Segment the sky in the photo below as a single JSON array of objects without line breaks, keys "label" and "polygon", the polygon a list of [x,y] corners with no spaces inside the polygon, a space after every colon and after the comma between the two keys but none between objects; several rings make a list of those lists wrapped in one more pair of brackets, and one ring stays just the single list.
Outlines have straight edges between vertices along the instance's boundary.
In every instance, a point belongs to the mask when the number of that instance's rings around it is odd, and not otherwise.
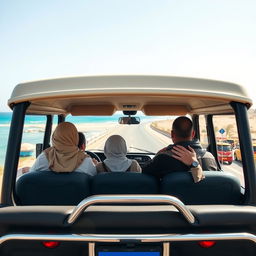
[{"label": "sky", "polygon": [[20,82],[50,78],[87,75],[118,74],[140,74],[182,76],[205,78],[233,82],[245,86],[256,107],[256,0],[250,0],[82,0],[46,0],[42,1],[28,0],[0,0],[0,112],[10,111],[7,105],[8,100],[14,87]]}]

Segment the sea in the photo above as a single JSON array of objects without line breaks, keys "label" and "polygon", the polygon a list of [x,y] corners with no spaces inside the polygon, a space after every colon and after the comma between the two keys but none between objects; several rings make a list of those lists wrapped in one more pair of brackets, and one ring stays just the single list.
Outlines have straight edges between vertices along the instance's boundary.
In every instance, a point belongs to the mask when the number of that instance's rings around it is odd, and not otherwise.
[{"label": "sea", "polygon": [[[29,143],[34,145],[43,141],[44,132],[41,126],[46,123],[46,116],[25,116],[25,124],[29,125],[29,128],[25,128],[23,134],[22,143]],[[0,112],[0,166],[3,166],[5,158],[9,132],[12,115],[12,112]],[[119,118],[124,115],[120,112],[120,114],[116,114],[112,116],[72,116],[70,115],[66,117],[66,120],[75,124],[90,123],[103,123],[110,122],[117,123]],[[93,130],[85,134],[88,141],[90,138],[97,137],[102,131],[97,130]],[[155,117],[150,117],[142,115],[135,115],[140,117],[141,122],[150,121]],[[57,118],[54,118],[53,123],[57,124]]]}]

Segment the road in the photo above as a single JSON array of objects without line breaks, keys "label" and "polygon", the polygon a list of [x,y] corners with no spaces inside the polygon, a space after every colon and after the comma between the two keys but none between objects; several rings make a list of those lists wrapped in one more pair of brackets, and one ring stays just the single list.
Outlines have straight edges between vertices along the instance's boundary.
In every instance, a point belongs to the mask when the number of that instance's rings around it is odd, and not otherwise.
[{"label": "road", "polygon": [[221,165],[223,170],[228,172],[232,174],[238,178],[239,178],[241,184],[244,188],[244,178],[242,166],[242,163],[238,161],[232,161],[234,162],[230,165],[224,164]]},{"label": "road", "polygon": [[107,137],[115,134],[120,135],[126,140],[127,146],[129,152],[151,152],[155,153],[159,151],[159,150],[172,142],[171,139],[155,131],[150,128],[150,123],[142,123],[138,125],[118,125],[115,127],[103,137],[95,142],[89,145],[88,150],[99,149],[103,149]]},{"label": "road", "polygon": [[[117,125],[109,131],[106,135],[95,142],[89,145],[88,150],[97,151],[97,149],[103,150],[106,139],[110,136],[116,134],[121,135],[125,139],[127,143],[127,147],[129,152],[151,152],[156,153],[162,148],[172,143],[171,138],[170,138],[155,131],[150,128],[150,123],[142,123],[138,125]],[[244,180],[242,168],[242,164],[240,162],[234,161],[231,165],[223,164],[222,167],[223,170],[229,172],[238,177],[240,181],[242,186],[244,186]]]}]

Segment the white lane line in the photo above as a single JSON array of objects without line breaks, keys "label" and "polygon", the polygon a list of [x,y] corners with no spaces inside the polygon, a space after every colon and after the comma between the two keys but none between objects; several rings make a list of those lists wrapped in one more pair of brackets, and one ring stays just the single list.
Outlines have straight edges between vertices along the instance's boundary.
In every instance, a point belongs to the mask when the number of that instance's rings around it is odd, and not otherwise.
[{"label": "white lane line", "polygon": [[158,141],[163,144],[166,145],[167,145],[171,144],[172,140],[171,142],[171,138],[169,138],[150,128],[150,124],[152,123],[147,123],[144,125],[144,129],[147,133],[148,134],[151,136],[153,136],[157,137]]}]

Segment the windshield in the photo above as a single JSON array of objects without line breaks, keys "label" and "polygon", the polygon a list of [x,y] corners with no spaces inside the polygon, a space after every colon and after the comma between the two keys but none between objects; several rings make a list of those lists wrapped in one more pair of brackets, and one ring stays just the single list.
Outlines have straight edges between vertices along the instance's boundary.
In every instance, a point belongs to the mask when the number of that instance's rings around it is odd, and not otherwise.
[{"label": "windshield", "polygon": [[217,145],[217,150],[220,151],[231,151],[231,146],[229,145]]},{"label": "windshield", "polygon": [[133,117],[139,118],[140,122],[131,124],[125,124],[119,121],[125,116],[122,113],[111,116],[101,116],[97,117],[93,116],[89,117],[76,117],[68,116],[65,120],[74,123],[79,131],[84,133],[87,141],[87,150],[103,151],[106,139],[110,136],[115,134],[120,135],[125,139],[127,146],[128,152],[133,152],[140,153],[144,152],[149,153],[157,153],[161,149],[172,143],[170,135],[172,117],[162,116],[156,116],[152,117],[139,114]]}]

